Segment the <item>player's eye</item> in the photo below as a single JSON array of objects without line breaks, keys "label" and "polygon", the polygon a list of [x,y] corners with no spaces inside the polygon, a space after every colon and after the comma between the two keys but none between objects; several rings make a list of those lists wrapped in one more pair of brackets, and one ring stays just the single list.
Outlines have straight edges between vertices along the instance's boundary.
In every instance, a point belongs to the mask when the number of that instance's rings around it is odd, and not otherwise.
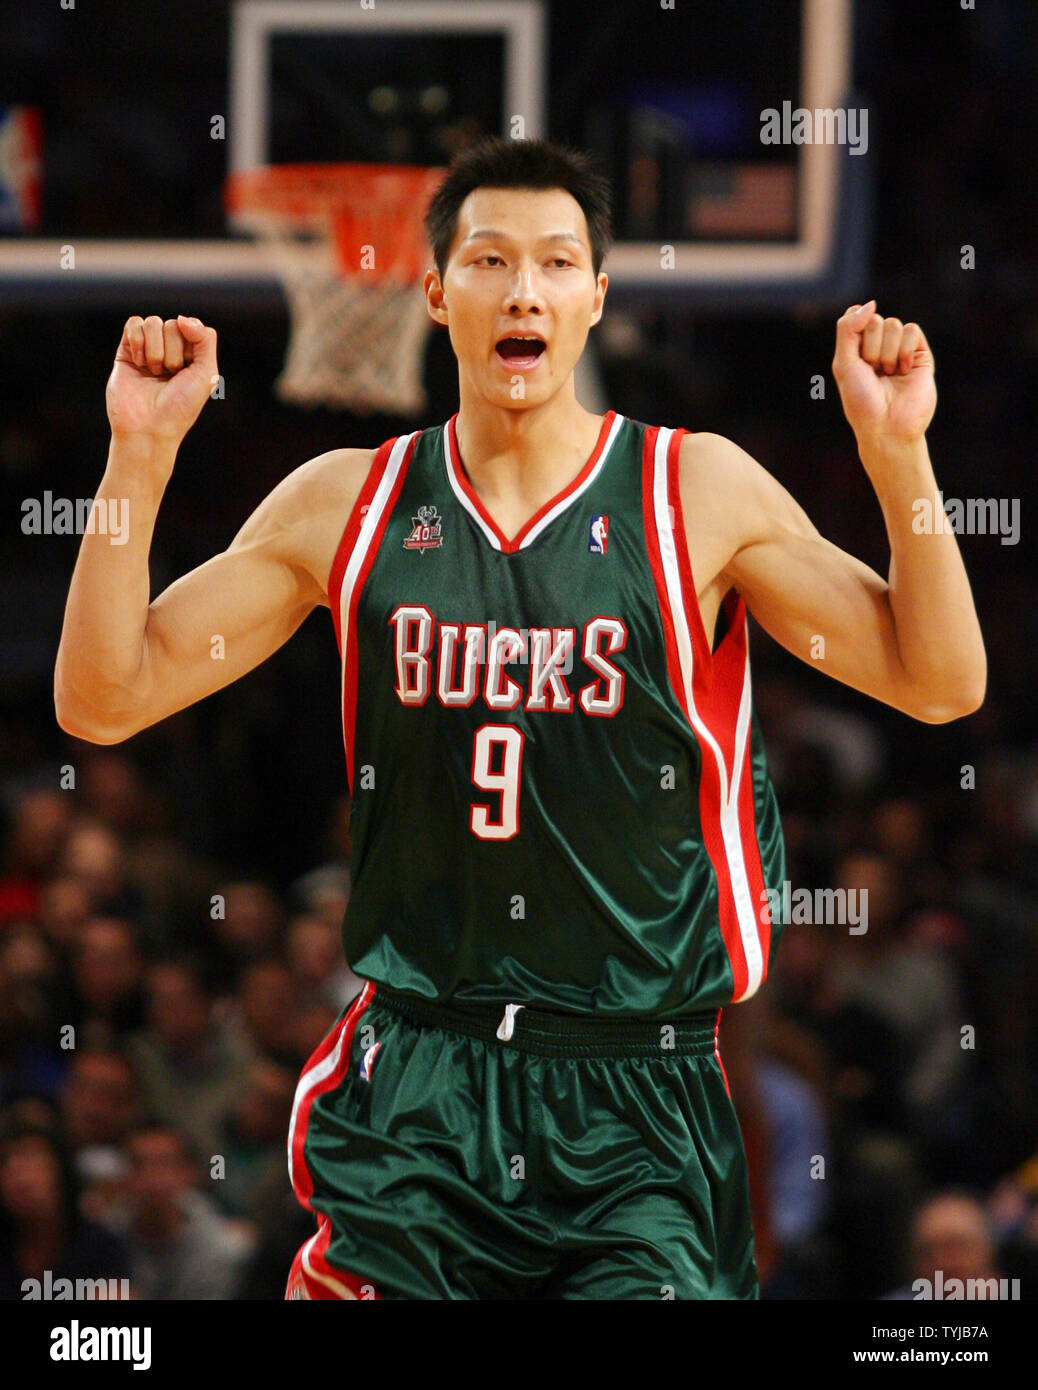
[{"label": "player's eye", "polygon": [[563,267],[569,266],[572,263],[566,259],[567,258],[554,258],[552,262],[553,265]]},{"label": "player's eye", "polygon": [[504,264],[502,258],[493,253],[489,253],[477,259],[477,264],[482,264],[492,261]]}]

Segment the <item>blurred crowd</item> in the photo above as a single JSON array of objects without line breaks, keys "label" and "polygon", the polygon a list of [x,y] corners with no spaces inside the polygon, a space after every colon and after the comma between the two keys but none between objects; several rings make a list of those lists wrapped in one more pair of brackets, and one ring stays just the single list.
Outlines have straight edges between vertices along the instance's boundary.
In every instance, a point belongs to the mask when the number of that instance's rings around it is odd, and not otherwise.
[{"label": "blurred crowd", "polygon": [[[339,931],[350,888],[347,801],[333,801],[317,862],[282,888],[190,851],[162,812],[163,789],[144,779],[134,745],[104,748],[70,741],[60,786],[6,784],[0,889],[0,1297],[20,1298],[33,1278],[127,1279],[135,1298],[280,1298],[292,1253],[312,1230],[290,1190],[284,1153],[295,1084],[304,1063],[360,986],[343,959]],[[766,1297],[900,1297],[915,1278],[1017,1278],[1026,1298],[1038,1275],[1038,1134],[1034,837],[1038,834],[1038,761],[996,755],[979,761],[975,790],[958,786],[903,788],[877,724],[813,698],[824,693],[766,669],[757,693],[784,816],[791,884],[865,893],[868,925],[794,922],[786,927],[770,979],[754,1001],[725,1012],[720,1040],[750,1162],[759,1265]]]},{"label": "blurred crowd", "polygon": [[76,790],[30,790],[17,797],[5,842],[5,872],[0,885],[0,1082],[4,1107],[0,1149],[0,1297],[18,1297],[25,1278],[128,1278],[136,1298],[279,1297],[292,1255],[310,1228],[287,1183],[286,1139],[296,1081],[301,1068],[360,984],[343,962],[339,931],[350,888],[346,849],[278,894],[266,881],[226,878],[216,866],[194,859],[175,838],[157,832],[149,812],[153,794],[126,752],[85,746],[75,760]]},{"label": "blurred crowd", "polygon": [[1038,945],[1035,922],[1038,762],[996,753],[977,762],[978,791],[958,785],[960,762],[951,762],[943,785],[906,786],[875,731],[857,717],[806,702],[779,682],[761,691],[770,715],[792,884],[832,890],[867,910],[867,928],[832,911],[786,925],[771,978],[751,1003],[726,1011],[721,1028],[722,1049],[751,1164],[751,1189],[765,1297],[794,1298],[914,1296],[895,1292],[920,1277],[1016,1278],[1019,1297],[1033,1297],[1038,1284],[1038,1077]]}]

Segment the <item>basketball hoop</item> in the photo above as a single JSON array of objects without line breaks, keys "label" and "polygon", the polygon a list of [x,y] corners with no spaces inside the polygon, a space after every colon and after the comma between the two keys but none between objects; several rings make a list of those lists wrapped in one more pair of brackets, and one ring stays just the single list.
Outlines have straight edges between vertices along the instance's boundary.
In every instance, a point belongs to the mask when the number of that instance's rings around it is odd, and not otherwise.
[{"label": "basketball hoop", "polygon": [[427,203],[445,170],[406,166],[361,164],[275,165],[230,175],[225,190],[225,203],[233,225],[252,232],[270,250],[272,262],[284,287],[290,311],[290,338],[285,363],[274,387],[280,399],[296,405],[327,405],[365,414],[377,411],[408,414],[420,413],[426,403],[421,381],[421,352],[431,326],[421,282],[430,261],[422,222]]}]

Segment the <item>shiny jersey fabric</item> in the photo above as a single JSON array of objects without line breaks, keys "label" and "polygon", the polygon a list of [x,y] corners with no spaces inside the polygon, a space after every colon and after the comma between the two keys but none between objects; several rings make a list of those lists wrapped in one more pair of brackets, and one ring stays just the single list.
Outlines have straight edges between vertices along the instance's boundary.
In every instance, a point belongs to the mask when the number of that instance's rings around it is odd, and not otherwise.
[{"label": "shiny jersey fabric", "polygon": [[782,925],[770,915],[786,871],[781,824],[751,697],[745,604],[732,590],[723,602],[712,652],[703,629],[686,546],[678,476],[679,432],[606,413],[596,447],[578,475],[510,539],[499,530],[469,482],[457,450],[456,421],[385,441],[343,530],[330,578],[329,599],[342,659],[343,731],[351,798],[352,890],[342,929],[346,958],[360,977],[444,1003],[508,1001],[603,1017],[676,1017],[750,997],[765,977]]}]

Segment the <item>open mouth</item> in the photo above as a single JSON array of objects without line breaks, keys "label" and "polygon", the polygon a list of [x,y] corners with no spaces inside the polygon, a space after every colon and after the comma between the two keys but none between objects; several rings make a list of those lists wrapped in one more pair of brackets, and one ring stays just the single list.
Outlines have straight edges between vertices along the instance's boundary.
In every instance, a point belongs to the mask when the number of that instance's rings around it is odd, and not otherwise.
[{"label": "open mouth", "polygon": [[543,354],[547,345],[539,338],[516,336],[510,336],[502,339],[496,344],[497,355],[511,366],[520,369],[533,367]]}]

